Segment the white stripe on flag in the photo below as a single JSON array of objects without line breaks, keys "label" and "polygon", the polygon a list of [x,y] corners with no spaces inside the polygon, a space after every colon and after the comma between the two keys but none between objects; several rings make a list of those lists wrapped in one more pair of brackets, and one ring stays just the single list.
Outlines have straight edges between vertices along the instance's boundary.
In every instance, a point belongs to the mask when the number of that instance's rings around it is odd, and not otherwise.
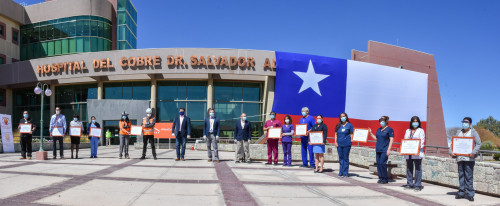
[{"label": "white stripe on flag", "polygon": [[427,87],[428,75],[424,73],[416,72],[387,66],[348,60],[347,65],[346,106],[346,112],[350,118],[369,120],[378,120],[381,116],[386,115],[390,117],[390,120],[399,121],[410,121],[411,116],[419,116],[422,122],[427,120]]}]

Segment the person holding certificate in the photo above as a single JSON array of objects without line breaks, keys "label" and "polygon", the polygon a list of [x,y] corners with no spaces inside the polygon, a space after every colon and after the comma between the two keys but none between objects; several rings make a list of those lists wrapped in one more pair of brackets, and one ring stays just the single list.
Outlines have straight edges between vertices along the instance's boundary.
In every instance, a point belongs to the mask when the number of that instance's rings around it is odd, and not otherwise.
[{"label": "person holding certificate", "polygon": [[[278,151],[279,139],[277,138],[267,138],[268,159],[268,161],[265,165],[271,165],[274,161],[274,165],[278,165]],[[264,131],[267,131],[272,128],[278,128],[282,126],[282,124],[279,120],[275,119],[276,114],[273,110],[270,114],[270,120],[266,121],[265,125],[264,126]]]},{"label": "person holding certificate", "polygon": [[349,121],[347,113],[341,113],[339,117],[340,121],[336,126],[335,131],[335,145],[337,148],[339,159],[340,168],[339,171],[339,177],[348,177],[349,163],[349,156],[351,148],[354,129],[353,125]]},{"label": "person holding certificate", "polygon": [[282,127],[282,144],[284,156],[283,161],[283,166],[288,166],[288,167],[292,166],[291,161],[292,163],[292,158],[291,151],[293,139],[292,136],[294,133],[294,127],[292,124],[292,120],[290,116],[286,115],[284,119],[285,124]]},{"label": "person holding certificate", "polygon": [[100,137],[95,136],[91,136],[91,128],[101,128],[100,125],[96,120],[95,116],[93,116],[91,117],[91,121],[88,125],[88,127],[87,129],[89,133],[90,144],[91,148],[91,154],[90,158],[97,158],[97,153]]},{"label": "person holding certificate", "polygon": [[240,114],[240,121],[235,122],[234,137],[236,143],[235,156],[235,163],[240,163],[240,160],[247,163],[250,163],[249,146],[249,141],[251,140],[252,132],[252,126],[250,122],[248,121],[245,113]]},{"label": "person holding certificate", "polygon": [[[418,116],[412,116],[410,123],[410,127],[405,134],[404,139],[415,139],[420,140],[420,148],[419,155],[405,155],[406,162],[407,167],[406,174],[407,180],[407,184],[403,186],[406,189],[413,189],[416,191],[420,191],[424,188],[421,183],[422,175],[422,160],[424,157],[425,134],[425,131],[421,128],[421,124],[420,120]],[[415,175],[414,172],[414,167],[415,169]]]},{"label": "person holding certificate", "polygon": [[388,126],[389,116],[382,116],[379,121],[381,127],[377,129],[376,135],[373,134],[371,128],[369,128],[369,132],[371,137],[376,141],[376,157],[377,171],[379,178],[377,183],[382,184],[387,184],[388,182],[387,166],[388,156],[390,155],[391,149],[394,139],[394,130]]},{"label": "person holding certificate", "polygon": [[[152,116],[152,110],[153,109],[149,108],[146,111],[146,117],[144,117],[142,122],[143,134],[143,149],[141,159],[146,159],[146,155],[148,140],[151,145],[152,152],[154,160],[157,160],[156,153],[156,151],[154,141],[154,126],[156,122],[156,118]],[[177,151],[179,150],[179,146],[177,143],[176,146]],[[174,131],[173,128],[172,131]]]},{"label": "person holding certificate", "polygon": [[476,130],[472,126],[472,119],[469,117],[465,117],[462,122],[462,129],[457,131],[456,137],[471,137],[474,139],[473,144],[469,146],[473,148],[472,152],[466,156],[455,154],[453,151],[453,147],[450,147],[449,152],[452,157],[456,159],[458,165],[459,181],[459,189],[458,194],[454,197],[457,199],[461,199],[465,198],[470,201],[474,201],[474,197],[475,191],[473,187],[473,174],[475,162],[475,158],[480,149],[481,145],[481,140]]},{"label": "person holding certificate", "polygon": [[125,151],[125,158],[128,159],[130,158],[128,152],[130,137],[131,126],[131,122],[128,117],[128,114],[124,111],[121,115],[121,119],[119,123],[119,129],[120,127],[119,136],[120,144],[119,155],[119,159],[123,159],[122,158],[123,151]]},{"label": "person holding certificate", "polygon": [[[300,167],[315,168],[314,154],[312,149],[312,145],[309,144],[309,136],[307,135],[305,136],[301,136],[301,155],[303,164]],[[311,130],[315,124],[316,122],[314,118],[315,117],[310,116],[309,113],[309,108],[305,107],[303,107],[301,111],[301,113],[303,117],[299,120],[299,124],[306,124],[307,126],[307,131]],[[309,153],[309,157],[310,165],[308,165],[308,155]]]},{"label": "person holding certificate", "polygon": [[[312,149],[314,153],[316,162],[317,163],[314,172],[317,173],[317,172],[322,173],[323,171],[324,162],[325,144],[327,143],[326,138],[327,140],[327,134],[328,128],[327,130],[327,125],[323,123],[323,119],[322,115],[317,115],[316,120],[317,124],[313,126],[313,128],[309,131],[322,131],[323,133],[323,144],[316,144],[312,146]],[[320,164],[320,168],[318,168],[318,163]]]},{"label": "person holding certificate", "polygon": [[27,158],[31,160],[32,156],[32,132],[36,129],[36,125],[34,124],[32,120],[29,116],[28,111],[24,111],[23,114],[23,118],[20,120],[18,128],[20,132],[21,155],[21,159],[25,159]]},{"label": "person holding certificate", "polygon": [[[70,127],[71,145],[71,159],[73,159],[73,152],[76,147],[76,159],[78,159],[78,156],[80,141],[81,134],[83,130],[83,125],[81,121],[79,119],[79,115],[75,114],[74,113],[73,119],[74,120],[70,122]],[[77,134],[72,134],[72,130],[79,128],[80,128],[80,132]]]},{"label": "person holding certificate", "polygon": [[60,107],[56,107],[55,110],[56,114],[52,115],[50,122],[50,124],[49,131],[53,141],[53,159],[57,158],[56,153],[57,155],[57,141],[59,141],[60,157],[62,159],[64,159],[64,155],[63,140],[64,134],[66,133],[67,125],[65,116],[62,113],[61,115],[61,111]]}]

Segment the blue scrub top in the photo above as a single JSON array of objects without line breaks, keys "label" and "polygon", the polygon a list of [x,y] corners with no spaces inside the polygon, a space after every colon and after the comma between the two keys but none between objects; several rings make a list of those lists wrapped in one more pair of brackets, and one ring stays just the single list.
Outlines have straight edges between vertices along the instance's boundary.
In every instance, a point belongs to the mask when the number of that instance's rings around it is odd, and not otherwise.
[{"label": "blue scrub top", "polygon": [[351,123],[349,123],[349,122],[344,125],[341,125],[337,132],[337,142],[338,146],[344,147],[346,146],[350,146],[352,145],[350,133],[351,135],[354,131],[354,129]]},{"label": "blue scrub top", "polygon": [[389,146],[390,138],[390,137],[394,137],[394,130],[390,127],[386,127],[382,132],[382,128],[379,128],[376,133],[377,142],[376,143],[376,152],[386,152]]},{"label": "blue scrub top", "polygon": [[[309,130],[313,128],[313,127],[316,123],[315,118],[310,115],[309,114],[306,118],[302,117],[299,122],[299,124],[307,124],[307,130]],[[309,137],[307,136],[300,136],[303,137]]]}]

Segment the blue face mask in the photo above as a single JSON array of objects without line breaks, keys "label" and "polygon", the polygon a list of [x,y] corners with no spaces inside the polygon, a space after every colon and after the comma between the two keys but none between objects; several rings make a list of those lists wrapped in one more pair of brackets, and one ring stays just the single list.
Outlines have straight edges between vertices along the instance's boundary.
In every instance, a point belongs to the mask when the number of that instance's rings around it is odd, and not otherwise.
[{"label": "blue face mask", "polygon": [[463,123],[462,125],[463,129],[469,129],[470,127],[469,123]]},{"label": "blue face mask", "polygon": [[317,119],[317,123],[319,124],[323,122],[322,121],[321,119]]},{"label": "blue face mask", "polygon": [[212,111],[210,114],[211,117],[214,117],[214,113]]},{"label": "blue face mask", "polygon": [[126,119],[126,116],[122,116],[122,119]]},{"label": "blue face mask", "polygon": [[75,118],[72,120],[76,121],[79,119]]},{"label": "blue face mask", "polygon": [[306,112],[302,112],[302,116],[306,116]]},{"label": "blue face mask", "polygon": [[184,111],[180,111],[179,113],[180,115],[184,115],[185,112]]},{"label": "blue face mask", "polygon": [[247,120],[247,117],[245,117],[241,118],[245,121]]},{"label": "blue face mask", "polygon": [[339,119],[343,122],[344,122],[348,119],[346,117],[342,117]]},{"label": "blue face mask", "polygon": [[93,124],[94,123],[95,123],[96,120],[91,120]]},{"label": "blue face mask", "polygon": [[24,119],[25,118],[28,118],[28,114],[23,114]]},{"label": "blue face mask", "polygon": [[413,128],[417,128],[419,125],[419,123],[417,122],[412,122],[412,126]]},{"label": "blue face mask", "polygon": [[270,118],[273,119],[275,118],[275,115],[270,115]]},{"label": "blue face mask", "polygon": [[381,121],[380,124],[382,127],[386,126],[386,122],[385,121]]}]

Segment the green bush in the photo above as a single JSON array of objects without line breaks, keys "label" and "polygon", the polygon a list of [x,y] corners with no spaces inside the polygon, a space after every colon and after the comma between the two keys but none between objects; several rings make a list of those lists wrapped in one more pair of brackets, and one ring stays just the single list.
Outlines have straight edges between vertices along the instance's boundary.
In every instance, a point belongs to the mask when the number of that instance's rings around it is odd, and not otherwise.
[{"label": "green bush", "polygon": [[481,143],[481,145],[480,149],[483,150],[494,150],[495,148],[494,144],[490,141],[485,141]]},{"label": "green bush", "polygon": [[[500,154],[494,154],[493,157],[494,160],[499,161],[500,159]],[[496,151],[500,151],[500,149],[496,149]]]}]

